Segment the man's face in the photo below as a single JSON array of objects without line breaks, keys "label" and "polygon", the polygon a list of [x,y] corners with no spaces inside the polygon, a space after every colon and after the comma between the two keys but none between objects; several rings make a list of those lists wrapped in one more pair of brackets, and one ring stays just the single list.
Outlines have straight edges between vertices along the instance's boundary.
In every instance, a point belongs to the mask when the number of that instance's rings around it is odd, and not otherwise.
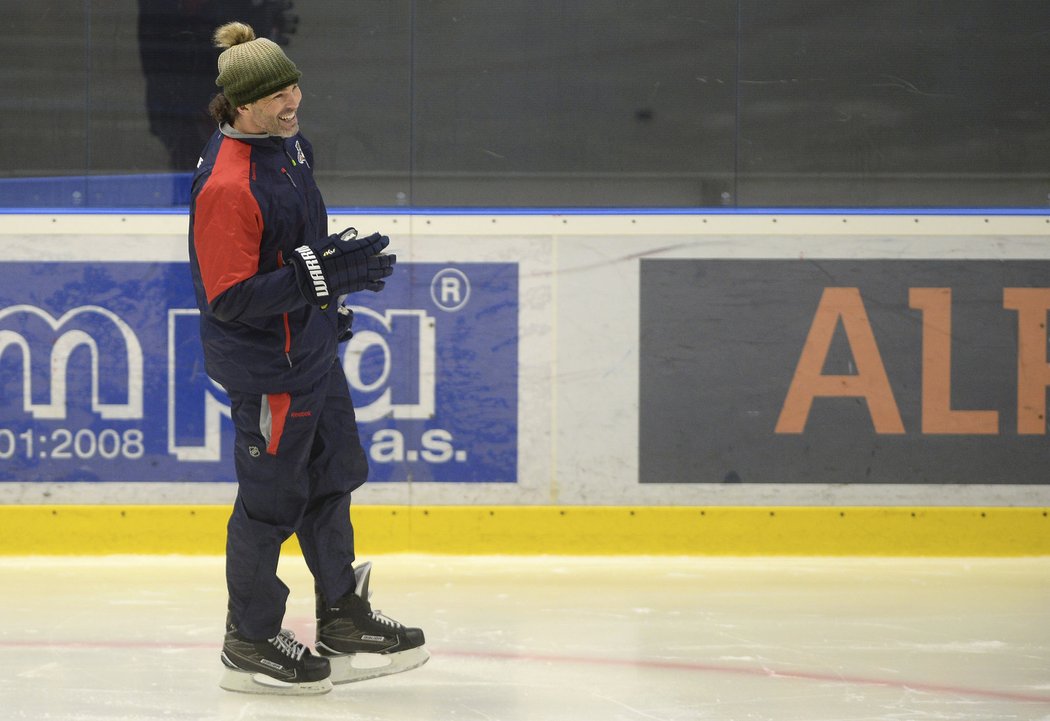
[{"label": "man's face", "polygon": [[266,133],[286,138],[294,136],[299,130],[297,111],[303,94],[298,84],[293,84],[250,104],[238,108],[241,123],[238,129],[248,133]]}]

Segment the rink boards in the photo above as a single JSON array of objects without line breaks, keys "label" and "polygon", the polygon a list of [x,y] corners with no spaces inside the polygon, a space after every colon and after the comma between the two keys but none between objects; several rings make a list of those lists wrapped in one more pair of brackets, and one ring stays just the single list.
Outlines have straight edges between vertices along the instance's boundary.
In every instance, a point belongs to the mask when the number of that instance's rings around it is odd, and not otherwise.
[{"label": "rink boards", "polygon": [[[1040,214],[637,213],[633,214],[419,213],[332,214],[331,229],[383,230],[399,257],[398,282],[379,295],[354,298],[357,335],[342,351],[372,469],[372,481],[355,496],[355,517],[382,548],[540,552],[826,552],[1047,553],[1049,495],[1046,433],[1047,311],[1050,307],[1050,223]],[[61,521],[78,537],[118,509],[134,520],[146,506],[180,552],[190,552],[174,530],[223,513],[234,492],[225,395],[202,373],[185,249],[185,214],[5,214],[0,236],[0,393],[0,511],[26,538]],[[105,553],[113,524],[94,542]],[[212,548],[212,531],[200,530],[200,546]]]},{"label": "rink boards", "polygon": [[[1050,520],[1047,508],[873,507],[764,507],[426,506],[354,505],[352,512],[358,557],[395,553],[566,555],[905,556],[1050,556]],[[224,505],[11,505],[0,507],[0,555],[137,554],[223,555],[229,508]],[[294,536],[285,545],[286,553],[301,554]]]}]

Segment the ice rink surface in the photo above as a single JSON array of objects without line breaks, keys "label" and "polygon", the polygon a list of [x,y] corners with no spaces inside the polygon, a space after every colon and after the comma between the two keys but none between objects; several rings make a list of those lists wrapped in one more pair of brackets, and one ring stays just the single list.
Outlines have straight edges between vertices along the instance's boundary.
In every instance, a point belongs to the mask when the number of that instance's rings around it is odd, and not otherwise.
[{"label": "ice rink surface", "polygon": [[[268,697],[225,692],[217,687],[226,599],[221,557],[0,558],[0,666],[0,719],[85,721],[208,720],[217,719],[274,720],[678,721],[689,719],[796,721],[1050,720],[1050,558],[1012,559],[446,557],[421,555],[372,557],[373,606],[394,618],[424,628],[433,657],[425,667],[397,676],[337,687],[330,694],[313,697]],[[281,576],[293,591],[285,623],[303,640],[313,639],[312,583],[300,557],[282,560]]]}]

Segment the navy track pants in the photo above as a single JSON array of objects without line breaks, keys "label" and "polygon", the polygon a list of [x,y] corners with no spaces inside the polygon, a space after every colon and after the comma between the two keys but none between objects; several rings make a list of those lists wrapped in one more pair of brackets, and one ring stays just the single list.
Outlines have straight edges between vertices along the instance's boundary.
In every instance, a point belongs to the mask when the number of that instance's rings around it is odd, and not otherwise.
[{"label": "navy track pants", "polygon": [[354,536],[349,514],[351,492],[367,481],[368,462],[360,440],[346,377],[340,363],[336,361],[326,376],[305,392],[262,395],[230,392],[232,418],[236,432],[234,458],[239,488],[227,529],[226,572],[231,620],[246,638],[258,640],[274,637],[280,630],[289,589],[276,575],[281,544],[295,532],[316,585],[328,599],[338,599],[353,589]]}]

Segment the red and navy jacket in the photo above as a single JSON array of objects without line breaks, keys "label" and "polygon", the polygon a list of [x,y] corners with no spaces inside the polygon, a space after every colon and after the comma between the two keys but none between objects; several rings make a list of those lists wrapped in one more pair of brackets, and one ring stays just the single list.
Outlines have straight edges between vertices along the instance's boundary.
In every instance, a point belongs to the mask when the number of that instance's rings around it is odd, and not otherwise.
[{"label": "red and navy jacket", "polygon": [[282,262],[296,247],[327,237],[327,211],[312,174],[313,156],[311,144],[300,134],[290,138],[240,134],[226,124],[208,142],[193,179],[190,209],[189,250],[207,374],[227,390],[263,394],[300,391],[315,385],[336,359],[338,323],[335,303],[323,310],[306,302],[296,283],[294,269]]}]

